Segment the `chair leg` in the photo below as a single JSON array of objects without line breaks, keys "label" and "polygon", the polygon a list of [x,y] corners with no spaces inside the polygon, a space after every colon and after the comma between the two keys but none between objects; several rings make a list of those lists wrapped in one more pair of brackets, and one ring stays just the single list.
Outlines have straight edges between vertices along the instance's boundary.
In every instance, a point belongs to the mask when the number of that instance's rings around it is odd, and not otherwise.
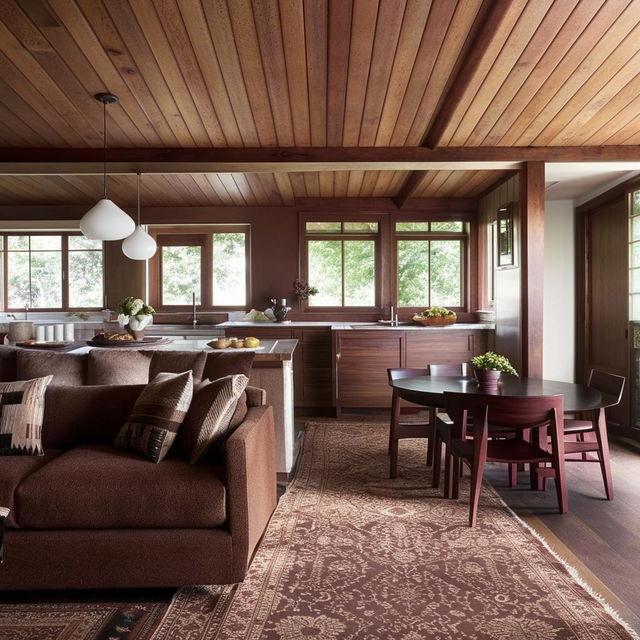
[{"label": "chair leg", "polygon": [[459,487],[462,467],[464,466],[461,458],[452,455],[451,460],[452,471],[451,478],[451,498],[457,500],[459,497]]},{"label": "chair leg", "polygon": [[477,520],[477,513],[485,463],[487,455],[487,432],[485,423],[483,433],[474,434],[474,450],[471,471],[470,508],[469,517],[469,527],[475,527]]},{"label": "chair leg", "polygon": [[442,439],[438,430],[434,424],[434,456],[432,472],[432,487],[437,489],[440,485],[440,481],[442,457]]},{"label": "chair leg", "polygon": [[392,444],[396,437],[396,432],[400,417],[400,400],[394,390],[392,397],[392,402],[390,422],[389,438],[388,447],[388,454],[391,455],[392,451]]},{"label": "chair leg", "polygon": [[451,454],[451,445],[450,441],[445,441],[445,450],[444,454],[445,460],[444,483],[444,494],[446,498],[457,498],[458,496],[453,496],[453,484],[454,476],[457,475],[457,468],[453,462],[453,458]]},{"label": "chair leg", "polygon": [[[585,440],[584,433],[578,433],[577,435],[576,433],[576,438],[577,442],[585,442]],[[588,460],[588,456],[586,452],[582,452],[581,457],[582,461],[586,461]]]},{"label": "chair leg", "polygon": [[435,439],[436,425],[435,427],[436,412],[436,408],[429,407],[428,412],[429,427],[428,428],[428,438],[426,460],[427,467],[431,467],[434,463],[435,443]]},{"label": "chair leg", "polygon": [[398,439],[393,439],[391,444],[390,461],[390,465],[389,478],[393,479],[397,478],[397,473],[398,451]]},{"label": "chair leg", "polygon": [[558,428],[557,423],[551,426],[552,454],[552,462],[555,473],[555,484],[560,514],[568,512],[568,502],[566,482],[564,443],[562,430]]},{"label": "chair leg", "polygon": [[508,464],[509,483],[509,487],[512,488],[517,487],[518,481],[518,464]]},{"label": "chair leg", "polygon": [[599,462],[603,478],[606,496],[608,500],[613,500],[614,496],[611,470],[605,412],[604,409],[600,409],[597,416],[595,433],[599,449]]}]

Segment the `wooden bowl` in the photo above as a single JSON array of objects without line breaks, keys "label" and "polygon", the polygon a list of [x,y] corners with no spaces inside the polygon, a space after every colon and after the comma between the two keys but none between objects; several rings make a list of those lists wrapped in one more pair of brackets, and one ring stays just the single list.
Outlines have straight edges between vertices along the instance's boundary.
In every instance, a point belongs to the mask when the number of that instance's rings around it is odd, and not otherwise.
[{"label": "wooden bowl", "polygon": [[454,314],[450,316],[440,317],[422,317],[419,319],[414,316],[413,321],[416,324],[424,326],[445,326],[453,324],[456,322],[457,318]]}]

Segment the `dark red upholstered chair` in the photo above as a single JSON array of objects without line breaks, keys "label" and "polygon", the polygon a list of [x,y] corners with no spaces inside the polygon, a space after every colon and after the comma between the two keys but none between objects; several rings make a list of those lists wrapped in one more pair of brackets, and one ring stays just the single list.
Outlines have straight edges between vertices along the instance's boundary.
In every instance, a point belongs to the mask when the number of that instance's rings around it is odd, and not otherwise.
[{"label": "dark red upholstered chair", "polygon": [[[397,478],[398,440],[408,438],[427,438],[427,467],[437,463],[437,472],[439,477],[441,464],[440,456],[436,456],[434,463],[434,451],[441,451],[435,446],[437,442],[436,425],[438,420],[436,407],[428,407],[428,422],[400,422],[401,408],[400,399],[394,390],[392,400],[391,418],[389,440],[390,470],[390,478]],[[430,364],[425,369],[415,368],[391,368],[387,370],[389,380],[431,375],[444,376],[466,376],[468,368],[467,362],[459,364]]]},{"label": "dark red upholstered chair", "polygon": [[[459,466],[462,461],[471,467],[471,486],[469,523],[473,528],[477,521],[477,511],[484,467],[487,461],[513,464],[530,463],[532,489],[536,484],[539,465],[551,464],[546,475],[554,474],[560,514],[568,511],[564,458],[563,419],[563,396],[525,397],[508,397],[496,395],[445,393],[445,404],[454,423],[450,449],[451,463],[454,470],[452,478],[452,497],[457,499],[459,492]],[[473,421],[473,439],[467,439],[467,424],[470,417]],[[547,440],[542,429],[547,430],[551,443],[550,450],[539,445]],[[516,437],[505,439],[494,438],[505,432],[514,433]],[[525,430],[531,430],[530,443],[524,436]]]},{"label": "dark red upholstered chair", "polygon": [[[592,420],[583,420],[565,417],[564,422],[565,447],[566,461],[589,462],[598,462],[600,465],[607,499],[612,500],[614,496],[613,490],[609,451],[606,423],[605,409],[601,408],[593,412]],[[607,400],[607,407],[619,404],[623,392],[625,381],[624,377],[593,369],[591,371],[588,386],[600,391]],[[595,459],[586,455],[592,452],[597,454]],[[572,454],[580,454],[580,457],[572,457]],[[586,439],[585,434],[592,434]]]}]

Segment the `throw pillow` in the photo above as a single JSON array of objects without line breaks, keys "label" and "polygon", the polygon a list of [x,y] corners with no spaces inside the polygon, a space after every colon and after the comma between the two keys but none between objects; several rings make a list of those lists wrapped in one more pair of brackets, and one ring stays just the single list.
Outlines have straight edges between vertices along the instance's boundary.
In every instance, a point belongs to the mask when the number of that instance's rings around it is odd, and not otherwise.
[{"label": "throw pillow", "polygon": [[184,450],[185,444],[192,464],[199,462],[211,448],[223,442],[232,430],[231,424],[240,399],[248,382],[248,378],[241,373],[224,377],[214,381],[208,381],[202,384],[195,395],[188,414],[183,424],[184,434],[182,441]]},{"label": "throw pillow", "polygon": [[0,455],[44,455],[42,444],[42,429],[44,409],[44,397],[47,386],[54,376],[50,375],[31,380],[0,383]]},{"label": "throw pillow", "polygon": [[188,411],[193,395],[193,378],[191,370],[180,374],[160,373],[146,386],[140,395],[127,422],[122,427],[116,439],[116,447],[141,453],[154,462],[158,463],[166,456]]}]

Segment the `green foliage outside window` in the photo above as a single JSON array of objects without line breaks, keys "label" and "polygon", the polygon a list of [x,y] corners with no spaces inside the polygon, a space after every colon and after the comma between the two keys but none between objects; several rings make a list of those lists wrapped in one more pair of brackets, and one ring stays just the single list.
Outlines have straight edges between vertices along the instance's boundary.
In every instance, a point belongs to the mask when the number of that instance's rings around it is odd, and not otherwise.
[{"label": "green foliage outside window", "polygon": [[196,293],[196,304],[201,304],[201,246],[164,246],[161,253],[162,265],[162,305],[192,305],[192,293]]}]

